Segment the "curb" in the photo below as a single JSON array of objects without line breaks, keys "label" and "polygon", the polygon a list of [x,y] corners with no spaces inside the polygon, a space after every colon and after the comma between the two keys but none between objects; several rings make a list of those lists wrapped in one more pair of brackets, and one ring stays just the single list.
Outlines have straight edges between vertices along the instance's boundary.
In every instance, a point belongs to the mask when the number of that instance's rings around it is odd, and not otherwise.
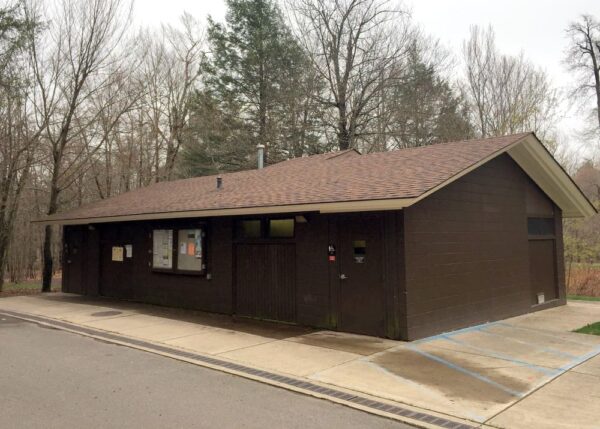
[{"label": "curb", "polygon": [[163,356],[246,378],[306,395],[328,400],[339,404],[422,428],[471,429],[480,428],[481,424],[473,425],[464,421],[451,420],[444,416],[422,411],[416,408],[382,401],[359,393],[321,385],[315,382],[276,373],[251,367],[227,360],[150,342],[54,319],[36,315],[6,310],[0,310],[0,314],[35,323],[44,326],[74,333],[110,343],[124,346]]}]

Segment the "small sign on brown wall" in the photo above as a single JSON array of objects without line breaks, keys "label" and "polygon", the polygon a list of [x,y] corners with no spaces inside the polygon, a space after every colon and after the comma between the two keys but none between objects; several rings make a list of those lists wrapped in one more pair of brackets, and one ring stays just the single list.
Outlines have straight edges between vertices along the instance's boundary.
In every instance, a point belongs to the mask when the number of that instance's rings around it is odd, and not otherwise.
[{"label": "small sign on brown wall", "polygon": [[122,262],[123,260],[123,256],[124,252],[123,251],[123,247],[119,246],[113,246],[112,249],[112,261],[117,261]]}]

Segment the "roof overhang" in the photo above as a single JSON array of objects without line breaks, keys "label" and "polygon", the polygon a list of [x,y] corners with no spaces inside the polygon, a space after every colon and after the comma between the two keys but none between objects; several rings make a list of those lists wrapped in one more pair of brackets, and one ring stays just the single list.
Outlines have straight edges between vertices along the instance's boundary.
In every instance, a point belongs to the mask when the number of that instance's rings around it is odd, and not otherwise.
[{"label": "roof overhang", "polygon": [[426,198],[433,193],[446,186],[504,153],[508,154],[561,210],[563,218],[586,217],[595,214],[597,210],[571,178],[534,134],[530,133],[519,140],[499,151],[492,154],[458,173],[442,183],[429,190],[415,199],[414,203]]},{"label": "roof overhang", "polygon": [[331,213],[396,210],[407,208],[462,177],[495,158],[506,152],[562,211],[563,217],[586,217],[597,213],[596,209],[575,183],[534,134],[530,133],[519,140],[501,150],[494,153],[463,170],[417,197],[411,198],[369,200],[298,204],[273,206],[247,207],[170,212],[144,213],[127,215],[73,219],[55,217],[51,219],[43,219],[35,222],[46,224],[79,225],[116,222],[192,218],[294,213],[308,212]]},{"label": "roof overhang", "polygon": [[81,225],[133,221],[142,221],[171,219],[194,218],[271,214],[302,213],[310,212],[329,213],[359,212],[372,211],[399,210],[414,204],[416,198],[406,198],[404,199],[388,199],[357,201],[352,201],[306,204],[301,204],[274,206],[231,208],[206,210],[201,210],[137,214],[116,216],[83,218],[77,219],[65,219],[55,218],[50,220],[42,219],[33,222],[44,224],[69,225]]},{"label": "roof overhang", "polygon": [[596,214],[597,210],[580,189],[534,134],[530,134],[519,144],[511,147],[506,151],[511,157],[530,177],[562,211],[563,218],[587,217]]}]

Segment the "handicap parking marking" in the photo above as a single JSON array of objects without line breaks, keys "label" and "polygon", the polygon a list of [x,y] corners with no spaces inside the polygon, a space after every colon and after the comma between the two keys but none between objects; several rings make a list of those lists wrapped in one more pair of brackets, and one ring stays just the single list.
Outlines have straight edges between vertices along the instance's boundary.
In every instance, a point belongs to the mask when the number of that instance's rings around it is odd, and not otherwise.
[{"label": "handicap parking marking", "polygon": [[427,358],[435,361],[446,366],[447,367],[479,380],[495,387],[509,394],[518,398],[522,397],[525,393],[516,391],[493,380],[483,375],[465,368],[433,354],[420,349],[417,345],[409,344],[407,348]]},{"label": "handicap parking marking", "polygon": [[[501,326],[509,328],[535,332],[540,335],[553,338],[557,338],[552,332],[546,331],[540,329],[521,326],[509,324],[504,322],[494,322],[495,325]],[[560,337],[559,339],[564,342],[572,343],[586,348],[595,347],[595,345],[578,341],[572,339],[564,338]],[[478,326],[483,326],[482,324]],[[568,331],[563,332],[567,333]]]},{"label": "handicap parking marking", "polygon": [[499,337],[507,340],[530,346],[536,348],[545,352],[559,356],[563,356],[568,359],[574,359],[580,356],[558,350],[550,347],[535,344],[504,335],[498,333],[490,332],[484,328],[481,328],[479,331],[487,335]]},{"label": "handicap parking marking", "polygon": [[442,338],[446,340],[469,348],[483,352],[485,354],[482,356],[488,356],[507,361],[517,364],[521,366],[527,367],[535,371],[550,375],[555,374],[558,370],[553,368],[549,368],[537,365],[533,363],[513,358],[512,356],[501,353],[496,352],[490,349],[483,347],[471,345],[466,342],[457,339],[452,336],[448,335],[449,336],[442,336]]},{"label": "handicap parking marking", "polygon": [[561,374],[588,360],[600,354],[600,346],[598,346],[591,351],[574,359],[570,362],[559,369],[561,372]]},{"label": "handicap parking marking", "polygon": [[449,335],[453,336],[462,334],[481,330],[483,328],[490,327],[495,325],[500,322],[489,322],[482,324],[468,327],[455,330],[455,331],[448,332],[427,337],[420,339],[412,341],[411,344],[422,344],[430,342],[437,340]]},{"label": "handicap parking marking", "polygon": [[[488,331],[495,326],[500,326],[508,328],[532,331],[544,336],[557,339],[554,335],[536,329],[512,325],[501,321],[497,321],[469,327],[446,333],[439,334],[411,342],[405,347],[427,358],[435,361],[457,371],[491,385],[513,396],[520,398],[539,387],[551,381],[578,365],[600,354],[600,347],[569,339],[558,338],[561,341],[576,344],[587,349],[593,348],[587,353],[580,355],[565,352],[549,347],[533,344],[508,336]],[[508,361],[544,374],[537,386],[524,392],[518,392],[479,373],[463,367],[429,352],[422,350],[419,346],[432,343],[433,341],[448,341],[472,349],[481,351],[482,356],[486,356]],[[527,345],[539,350],[565,358],[567,362],[559,368],[549,368],[516,358],[508,354],[496,352],[487,348],[473,345],[455,337],[468,333],[478,332]]]}]

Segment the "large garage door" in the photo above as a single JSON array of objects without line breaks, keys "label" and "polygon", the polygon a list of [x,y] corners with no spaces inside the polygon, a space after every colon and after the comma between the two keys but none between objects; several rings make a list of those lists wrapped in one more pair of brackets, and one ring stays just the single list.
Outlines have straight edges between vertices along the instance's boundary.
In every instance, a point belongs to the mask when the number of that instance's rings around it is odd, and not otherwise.
[{"label": "large garage door", "polygon": [[272,320],[296,322],[295,253],[295,244],[236,244],[236,315]]},{"label": "large garage door", "polygon": [[532,305],[558,298],[557,276],[556,272],[555,233],[555,224],[556,220],[552,217],[528,217],[528,224],[529,246],[529,259]]},{"label": "large garage door", "polygon": [[533,304],[538,304],[538,294],[544,293],[544,301],[546,301],[558,298],[557,291],[555,255],[555,244],[554,240],[549,239],[547,240],[529,240],[530,277],[532,289],[532,298]]}]

